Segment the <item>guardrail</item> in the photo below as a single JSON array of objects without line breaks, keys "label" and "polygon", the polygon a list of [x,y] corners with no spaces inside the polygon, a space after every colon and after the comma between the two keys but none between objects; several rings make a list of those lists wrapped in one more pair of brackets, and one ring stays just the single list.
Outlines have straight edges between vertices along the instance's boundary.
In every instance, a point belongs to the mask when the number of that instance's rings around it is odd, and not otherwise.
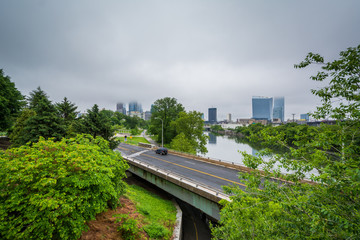
[{"label": "guardrail", "polygon": [[197,189],[208,193],[219,198],[224,199],[228,201],[231,201],[228,195],[220,191],[217,191],[213,188],[212,187],[202,183],[197,182],[193,180],[171,171],[162,169],[153,165],[147,163],[143,163],[142,161],[134,159],[135,158],[126,157],[124,156],[123,158],[130,162],[132,162],[138,165],[140,165],[146,168],[159,173],[168,177],[170,177],[180,182],[188,185]]}]

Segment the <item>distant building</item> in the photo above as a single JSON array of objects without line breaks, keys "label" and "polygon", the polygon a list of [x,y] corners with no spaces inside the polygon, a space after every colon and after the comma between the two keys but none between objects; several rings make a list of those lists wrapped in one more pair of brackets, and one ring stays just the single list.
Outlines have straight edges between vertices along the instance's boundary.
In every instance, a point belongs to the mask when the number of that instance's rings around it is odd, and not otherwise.
[{"label": "distant building", "polygon": [[273,117],[273,98],[256,96],[253,96],[252,99],[252,110],[253,116],[252,118],[256,120],[266,120],[271,121]]},{"label": "distant building", "polygon": [[285,109],[284,104],[284,97],[276,97],[274,98],[273,115],[273,119],[278,119],[276,120],[277,122],[279,118],[281,122],[284,122],[284,113]]},{"label": "distant building", "polygon": [[309,114],[300,114],[300,120],[309,121],[310,117],[309,118]]},{"label": "distant building", "polygon": [[151,117],[152,113],[150,111],[147,111],[143,112],[143,119],[147,121],[151,119]]},{"label": "distant building", "polygon": [[137,116],[141,118],[141,115],[143,112],[141,104],[138,104],[140,103],[133,101],[135,102],[130,102],[129,105],[129,111],[128,115],[131,116]]},{"label": "distant building", "polygon": [[236,124],[239,126],[247,126],[252,124],[259,123],[265,125],[269,124],[269,120],[265,119],[237,119]]},{"label": "distant building", "polygon": [[227,116],[227,122],[230,123],[232,122],[232,116],[230,112]]},{"label": "distant building", "polygon": [[208,122],[211,124],[213,124],[217,123],[217,108],[209,108],[208,111]]},{"label": "distant building", "polygon": [[116,111],[118,112],[126,115],[126,109],[125,104],[121,103],[117,103],[116,107]]}]

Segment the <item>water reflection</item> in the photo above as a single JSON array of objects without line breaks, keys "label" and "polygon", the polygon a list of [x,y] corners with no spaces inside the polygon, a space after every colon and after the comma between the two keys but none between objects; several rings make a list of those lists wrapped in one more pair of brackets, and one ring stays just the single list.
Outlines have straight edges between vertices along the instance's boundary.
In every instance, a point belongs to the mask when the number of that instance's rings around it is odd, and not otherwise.
[{"label": "water reflection", "polygon": [[248,145],[244,143],[237,142],[233,139],[232,139],[227,136],[223,136],[221,135],[217,136],[211,132],[207,132],[209,138],[208,142],[206,146],[208,150],[208,153],[204,155],[203,156],[215,159],[219,159],[225,161],[237,163],[243,165],[242,160],[242,155],[238,152],[241,151],[245,151],[250,154],[252,153],[252,148]]},{"label": "water reflection", "polygon": [[[243,165],[243,158],[240,151],[245,152],[254,156],[258,156],[257,155],[261,149],[260,145],[255,143],[250,145],[246,142],[240,139],[234,138],[230,138],[226,136],[219,135],[217,136],[210,132],[207,132],[208,136],[209,136],[209,140],[206,146],[209,152],[202,156],[229,162],[233,162],[237,164]],[[313,170],[306,174],[305,174],[308,179],[312,173],[313,174],[318,175],[317,171]],[[284,173],[290,173],[282,168],[280,170]],[[269,160],[269,157],[263,157],[265,161]],[[275,168],[279,166],[279,163],[275,163]]]},{"label": "water reflection", "polygon": [[208,135],[209,137],[208,144],[216,144],[217,140],[217,136],[215,134],[209,133]]}]

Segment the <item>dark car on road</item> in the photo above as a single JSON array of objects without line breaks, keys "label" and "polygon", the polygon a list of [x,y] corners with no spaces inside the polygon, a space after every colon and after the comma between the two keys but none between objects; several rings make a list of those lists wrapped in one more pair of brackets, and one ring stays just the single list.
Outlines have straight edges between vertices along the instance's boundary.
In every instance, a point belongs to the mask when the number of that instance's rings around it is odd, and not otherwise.
[{"label": "dark car on road", "polygon": [[163,147],[161,147],[157,149],[156,148],[155,153],[163,155],[167,155],[168,153],[168,149]]}]

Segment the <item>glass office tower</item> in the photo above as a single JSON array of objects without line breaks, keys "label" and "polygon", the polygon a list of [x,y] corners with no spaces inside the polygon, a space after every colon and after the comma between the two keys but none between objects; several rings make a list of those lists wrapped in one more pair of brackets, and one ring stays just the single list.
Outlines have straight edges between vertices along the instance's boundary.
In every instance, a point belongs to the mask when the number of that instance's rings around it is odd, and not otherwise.
[{"label": "glass office tower", "polygon": [[211,124],[213,124],[217,123],[217,108],[209,108],[208,111],[208,122]]},{"label": "glass office tower", "polygon": [[274,120],[276,118],[281,120],[281,122],[284,122],[284,97],[275,97],[274,100],[273,117]]},{"label": "glass office tower", "polygon": [[273,98],[257,96],[253,96],[252,99],[252,111],[253,115],[252,118],[255,119],[262,120],[267,119],[265,120],[271,121],[273,117]]}]

